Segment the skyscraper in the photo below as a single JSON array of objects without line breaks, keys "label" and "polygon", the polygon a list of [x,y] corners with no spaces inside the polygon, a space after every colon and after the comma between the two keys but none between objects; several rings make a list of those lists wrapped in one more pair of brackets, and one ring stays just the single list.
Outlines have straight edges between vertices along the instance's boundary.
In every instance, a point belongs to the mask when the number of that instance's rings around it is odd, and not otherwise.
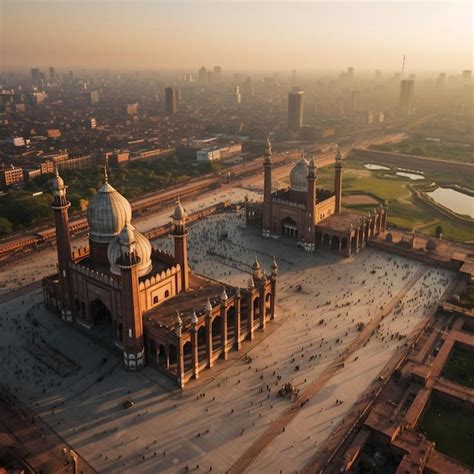
[{"label": "skyscraper", "polygon": [[234,101],[236,104],[240,104],[241,102],[241,97],[240,88],[239,86],[235,86],[234,91]]},{"label": "skyscraper", "polygon": [[53,67],[49,67],[49,75],[51,82],[55,82],[56,81],[56,77],[55,68]]},{"label": "skyscraper", "polygon": [[353,112],[357,111],[359,99],[359,91],[357,90],[352,90],[351,93],[351,112]]},{"label": "skyscraper", "polygon": [[404,116],[409,116],[413,113],[414,91],[415,80],[405,79],[400,81],[400,97],[399,101],[400,113]]},{"label": "skyscraper", "polygon": [[300,129],[303,125],[303,121],[304,95],[303,91],[295,89],[289,93],[288,104],[288,129],[291,131],[296,131]]},{"label": "skyscraper", "polygon": [[40,70],[37,68],[32,68],[31,70],[32,82],[33,86],[37,87],[40,86],[41,82],[41,77]]},{"label": "skyscraper", "polygon": [[205,67],[203,66],[199,69],[198,74],[198,81],[202,83],[206,82],[207,78],[207,72]]},{"label": "skyscraper", "polygon": [[90,105],[94,105],[98,103],[100,99],[100,96],[98,91],[91,91],[89,95]]},{"label": "skyscraper", "polygon": [[219,66],[214,66],[214,74],[213,74],[215,82],[216,81],[220,81],[221,79],[221,67]]},{"label": "skyscraper", "polygon": [[440,73],[436,81],[436,87],[440,89],[444,88],[446,80],[446,73]]},{"label": "skyscraper", "polygon": [[354,68],[352,67],[348,67],[347,70],[347,78],[350,80],[354,79],[353,78],[354,72]]},{"label": "skyscraper", "polygon": [[166,113],[169,114],[175,114],[177,110],[176,99],[176,92],[174,88],[170,87],[169,87],[165,89],[165,97]]}]

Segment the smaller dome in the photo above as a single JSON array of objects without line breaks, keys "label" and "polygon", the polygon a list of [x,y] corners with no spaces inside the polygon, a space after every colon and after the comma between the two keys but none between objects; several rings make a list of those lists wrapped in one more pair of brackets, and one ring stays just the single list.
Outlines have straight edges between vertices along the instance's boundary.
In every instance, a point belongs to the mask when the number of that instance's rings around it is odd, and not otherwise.
[{"label": "smaller dome", "polygon": [[435,251],[437,248],[437,243],[435,239],[433,238],[429,238],[426,245],[426,250],[431,251]]},{"label": "smaller dome", "polygon": [[152,247],[150,242],[144,235],[139,232],[130,224],[126,224],[120,233],[109,243],[107,250],[107,255],[110,266],[110,272],[116,275],[120,275],[120,269],[116,262],[117,262],[122,253],[122,248],[134,244],[135,246],[135,251],[140,260],[138,267],[138,275],[143,276],[150,272],[152,265],[151,259]]},{"label": "smaller dome", "polygon": [[119,243],[123,246],[130,246],[134,244],[135,242],[135,236],[133,232],[134,228],[131,224],[127,223],[119,234],[118,239]]},{"label": "smaller dome", "polygon": [[307,192],[307,180],[309,165],[308,161],[303,158],[296,163],[296,164],[292,169],[290,173],[290,189],[294,191],[301,192]]},{"label": "smaller dome", "polygon": [[60,176],[57,168],[56,167],[55,175],[53,179],[53,190],[56,191],[63,189],[64,189],[65,185],[64,186],[64,181]]},{"label": "smaller dome", "polygon": [[176,220],[184,220],[187,216],[187,214],[180,202],[178,198],[177,204],[174,210],[173,217]]}]

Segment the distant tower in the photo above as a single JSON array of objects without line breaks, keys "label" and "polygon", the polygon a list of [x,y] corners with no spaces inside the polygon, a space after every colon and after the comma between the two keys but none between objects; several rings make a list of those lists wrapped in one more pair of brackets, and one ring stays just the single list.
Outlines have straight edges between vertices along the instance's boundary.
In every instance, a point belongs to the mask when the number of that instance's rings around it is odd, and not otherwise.
[{"label": "distant tower", "polygon": [[272,206],[271,202],[272,198],[272,163],[271,159],[272,151],[271,144],[269,139],[267,136],[267,143],[265,148],[264,169],[264,196],[263,219],[263,224],[262,233],[263,237],[270,237],[271,233],[272,225],[272,218],[271,211]]},{"label": "distant tower", "polygon": [[298,131],[303,125],[304,96],[303,91],[294,90],[289,93],[288,104],[288,130],[293,131]]},{"label": "distant tower", "polygon": [[32,81],[32,85],[35,87],[39,87],[41,84],[41,77],[40,70],[37,68],[32,68],[31,71]]},{"label": "distant tower", "polygon": [[178,200],[173,215],[173,222],[174,228],[171,234],[174,241],[174,255],[181,268],[181,291],[186,291],[189,287],[189,271],[187,253],[187,239],[188,231],[186,228],[185,223],[187,215],[184,209],[181,205],[179,199]]},{"label": "distant tower", "polygon": [[61,313],[64,320],[68,322],[72,322],[71,301],[69,278],[69,263],[71,260],[71,240],[69,228],[68,208],[70,207],[70,203],[67,199],[66,192],[67,188],[56,167],[56,174],[53,183],[53,200],[52,207],[54,211],[58,262],[58,268],[59,280],[61,291]]},{"label": "distant tower", "polygon": [[176,92],[174,88],[170,87],[169,87],[165,89],[165,95],[166,113],[169,114],[175,114],[177,110]]},{"label": "distant tower", "polygon": [[335,161],[335,181],[334,185],[335,201],[335,213],[338,214],[341,212],[342,202],[342,174],[343,166],[341,150],[338,146]]},{"label": "distant tower", "polygon": [[307,196],[306,211],[307,221],[304,235],[305,243],[305,250],[310,251],[315,251],[315,235],[316,191],[316,171],[313,157],[309,163],[307,179]]},{"label": "distant tower", "polygon": [[406,117],[410,116],[413,112],[414,98],[414,89],[415,81],[408,79],[403,79],[400,83],[400,94],[399,105],[401,114]]},{"label": "distant tower", "polygon": [[127,223],[118,236],[118,240],[120,247],[120,255],[115,263],[120,268],[121,282],[121,301],[123,336],[123,359],[126,369],[132,371],[140,370],[145,363],[142,313],[140,307],[140,301],[139,278],[138,271],[141,260],[136,250],[136,245],[135,236],[132,225]]}]

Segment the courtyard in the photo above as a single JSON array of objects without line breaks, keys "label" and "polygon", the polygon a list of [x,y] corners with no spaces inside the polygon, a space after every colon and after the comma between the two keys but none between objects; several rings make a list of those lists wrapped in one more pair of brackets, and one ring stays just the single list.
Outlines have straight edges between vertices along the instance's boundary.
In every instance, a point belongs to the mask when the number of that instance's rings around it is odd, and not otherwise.
[{"label": "courtyard", "polygon": [[[302,470],[339,423],[343,423],[357,401],[395,353],[405,348],[406,338],[426,321],[453,280],[455,274],[367,248],[349,260],[326,252],[305,253],[291,240],[262,240],[258,229],[246,228],[242,214],[228,213],[209,217],[190,226],[188,246],[191,267],[194,271],[233,285],[246,286],[251,266],[256,256],[268,274],[274,254],[279,264],[277,319],[251,343],[244,341],[241,352],[232,352],[228,361],[219,361],[213,369],[204,371],[200,380],[192,382],[182,391],[150,365],[137,374],[123,371],[120,353],[64,323],[43,308],[39,290],[1,304],[0,360],[4,369],[3,383],[17,396],[30,406],[98,471],[146,473],[159,472],[222,472],[230,468],[279,418],[292,403],[277,393],[287,381],[303,394],[324,376],[326,380],[279,435],[261,452],[246,472],[294,472]],[[152,243],[170,252],[172,242],[167,236]],[[344,356],[344,363],[327,379],[327,368]],[[375,330],[363,339],[363,329],[375,323]],[[126,399],[134,405],[124,409]]]}]

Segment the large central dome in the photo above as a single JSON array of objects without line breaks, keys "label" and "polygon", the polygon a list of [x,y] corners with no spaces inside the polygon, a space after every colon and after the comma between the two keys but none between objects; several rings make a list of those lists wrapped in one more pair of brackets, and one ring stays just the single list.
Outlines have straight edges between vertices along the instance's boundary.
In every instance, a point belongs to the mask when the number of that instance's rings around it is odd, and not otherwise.
[{"label": "large central dome", "polygon": [[101,243],[108,243],[123,229],[125,225],[131,221],[132,211],[129,202],[114,188],[106,181],[93,198],[88,209],[88,218],[90,237],[90,241]]},{"label": "large central dome", "polygon": [[307,181],[309,162],[303,158],[297,162],[297,163],[292,169],[290,173],[290,188],[292,191],[303,192],[307,192]]}]

